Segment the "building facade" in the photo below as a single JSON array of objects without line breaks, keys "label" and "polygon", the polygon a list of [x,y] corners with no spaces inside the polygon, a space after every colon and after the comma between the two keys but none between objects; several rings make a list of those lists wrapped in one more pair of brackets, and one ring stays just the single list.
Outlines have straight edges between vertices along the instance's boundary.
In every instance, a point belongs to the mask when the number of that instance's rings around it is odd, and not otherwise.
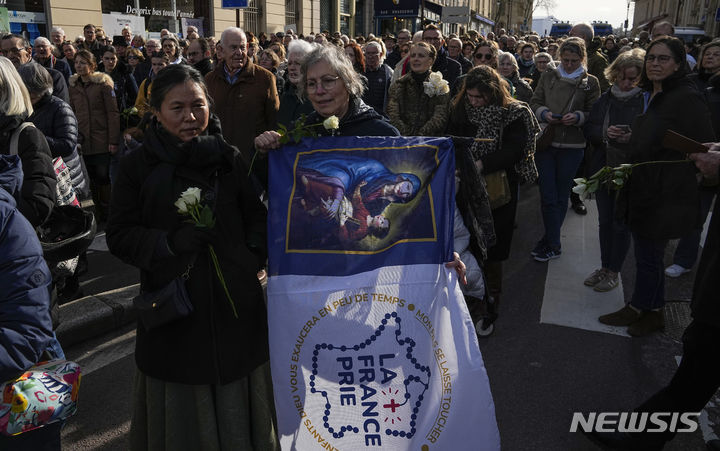
[{"label": "building facade", "polygon": [[[348,35],[394,33],[405,27],[414,32],[429,23],[438,24],[445,33],[462,33],[471,29],[486,33],[494,28],[499,6],[512,0],[245,0],[247,7],[238,10],[222,8],[222,0],[0,0],[0,31],[22,33],[32,40],[38,36],[49,36],[50,27],[61,26],[70,40],[82,35],[84,24],[102,26],[109,36],[119,34],[124,26],[130,26],[134,32],[150,37],[158,37],[162,28],[184,36],[189,25],[197,26],[201,35],[218,37],[225,28],[238,25],[256,34],[263,31],[270,33],[291,29],[300,34],[323,31],[339,31]],[[448,6],[466,6],[470,10],[465,23],[442,23],[442,9]],[[510,15],[511,22],[502,17],[503,23],[522,23],[520,7]],[[516,5],[529,0],[514,0]]]},{"label": "building facade", "polygon": [[696,28],[703,31],[707,35],[713,37],[720,37],[720,0],[636,0],[634,8],[633,31],[636,33],[643,30],[651,30],[653,24],[662,21],[668,21],[674,24],[676,28]]}]

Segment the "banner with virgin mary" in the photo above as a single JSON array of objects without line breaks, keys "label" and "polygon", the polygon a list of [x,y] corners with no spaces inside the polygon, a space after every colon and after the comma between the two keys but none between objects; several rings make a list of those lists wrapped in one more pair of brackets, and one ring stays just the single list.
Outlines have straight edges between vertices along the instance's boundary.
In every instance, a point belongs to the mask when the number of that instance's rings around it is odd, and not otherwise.
[{"label": "banner with virgin mary", "polygon": [[269,153],[269,265],[268,298],[271,361],[280,439],[284,450],[342,449],[435,450],[499,450],[500,444],[492,396],[474,328],[454,271],[443,265],[452,260],[455,183],[454,149],[450,138],[359,137],[331,137],[304,141]]}]

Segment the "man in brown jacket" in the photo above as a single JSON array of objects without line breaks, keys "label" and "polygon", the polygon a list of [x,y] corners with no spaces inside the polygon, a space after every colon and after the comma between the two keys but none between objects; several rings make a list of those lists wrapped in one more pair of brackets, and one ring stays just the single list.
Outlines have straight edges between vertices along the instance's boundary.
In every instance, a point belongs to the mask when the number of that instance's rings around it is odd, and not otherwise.
[{"label": "man in brown jacket", "polygon": [[265,69],[252,63],[248,58],[246,35],[241,28],[230,27],[222,33],[221,40],[217,45],[217,51],[224,62],[217,64],[216,68],[205,77],[209,93],[214,101],[214,111],[220,119],[224,136],[228,142],[238,148],[248,164],[252,159],[254,138],[263,132],[276,128],[276,115],[279,108],[279,100],[274,75]]}]

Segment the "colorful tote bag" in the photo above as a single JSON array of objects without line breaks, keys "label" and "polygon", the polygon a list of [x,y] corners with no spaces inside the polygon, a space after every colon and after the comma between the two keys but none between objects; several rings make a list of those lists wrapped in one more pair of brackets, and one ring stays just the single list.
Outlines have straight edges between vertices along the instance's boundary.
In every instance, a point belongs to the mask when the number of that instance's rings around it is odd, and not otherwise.
[{"label": "colorful tote bag", "polygon": [[76,363],[63,360],[54,360],[39,363],[14,380],[6,382],[0,385],[2,396],[0,404],[0,433],[7,435],[15,435],[66,419],[73,415],[77,409],[77,401],[81,375],[80,366]]}]

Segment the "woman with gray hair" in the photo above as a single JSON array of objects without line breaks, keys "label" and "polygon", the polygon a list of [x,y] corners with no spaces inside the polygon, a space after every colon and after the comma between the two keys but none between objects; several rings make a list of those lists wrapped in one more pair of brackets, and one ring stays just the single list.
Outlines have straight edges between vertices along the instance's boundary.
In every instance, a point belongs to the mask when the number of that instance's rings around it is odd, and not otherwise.
[{"label": "woman with gray hair", "polygon": [[287,64],[287,69],[285,73],[285,85],[282,93],[280,96],[280,106],[277,115],[277,120],[278,124],[288,127],[303,114],[307,115],[314,111],[312,104],[306,100],[298,97],[298,85],[301,80],[301,64],[304,57],[313,50],[314,45],[302,40],[294,40],[288,45]]},{"label": "woman with gray hair", "polygon": [[50,149],[53,158],[61,157],[69,169],[73,184],[76,193],[81,199],[89,197],[89,185],[83,174],[81,159],[77,151],[78,129],[77,119],[69,104],[56,97],[52,96],[53,88],[52,78],[44,67],[36,63],[28,63],[17,69],[29,93],[34,112],[28,119],[39,130],[44,134]]},{"label": "woman with gray hair", "polygon": [[[318,46],[305,56],[300,68],[301,78],[297,86],[300,98],[308,98],[315,110],[307,119],[308,124],[319,123],[332,116],[339,118],[339,127],[334,130],[319,129],[318,133],[322,135],[359,136],[399,136],[398,130],[372,108],[363,102],[361,98],[364,90],[364,83],[343,51],[335,46]],[[275,131],[266,131],[255,138],[256,150],[263,153],[280,147],[280,134]]]},{"label": "woman with gray hair", "polygon": [[498,72],[512,85],[512,96],[516,99],[524,102],[529,103],[533,94],[533,90],[527,82],[519,76],[519,68],[518,63],[514,55],[509,52],[500,52],[498,58]]},{"label": "woman with gray hair", "polygon": [[371,41],[366,45],[364,49],[366,61],[366,69],[363,74],[367,80],[367,90],[363,96],[363,100],[381,114],[386,115],[386,110],[390,85],[392,80],[393,70],[384,63],[385,57],[385,47],[381,42]]},{"label": "woman with gray hair", "polygon": [[530,85],[534,92],[542,74],[549,68],[551,69],[555,69],[556,65],[549,53],[545,52],[539,52],[533,56],[534,63],[534,67],[530,75],[532,81]]},{"label": "woman with gray hair", "polygon": [[179,41],[174,35],[168,35],[162,38],[161,44],[162,50],[168,56],[171,65],[176,64],[187,64],[187,62],[183,56]]}]

